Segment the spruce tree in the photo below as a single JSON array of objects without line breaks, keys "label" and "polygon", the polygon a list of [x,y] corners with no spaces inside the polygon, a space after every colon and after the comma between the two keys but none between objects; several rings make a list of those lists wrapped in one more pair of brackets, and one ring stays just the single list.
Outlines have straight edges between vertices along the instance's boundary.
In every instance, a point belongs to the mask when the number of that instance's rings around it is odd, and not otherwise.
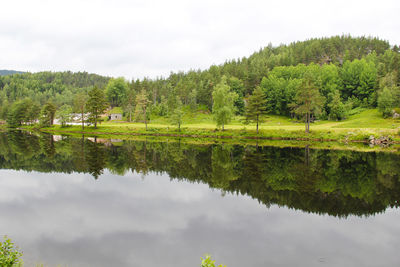
[{"label": "spruce tree", "polygon": [[105,95],[103,91],[96,87],[94,87],[94,88],[90,90],[88,94],[89,98],[86,105],[87,110],[90,114],[89,116],[89,120],[93,122],[95,124],[95,128],[97,128],[97,125],[98,119],[104,112],[108,106],[108,104],[106,100]]},{"label": "spruce tree", "polygon": [[260,117],[264,114],[266,113],[266,105],[267,101],[263,92],[260,87],[256,87],[254,90],[252,95],[248,97],[248,100],[247,105],[245,110],[245,114],[246,122],[254,122],[256,123],[256,127],[257,133],[258,135],[259,129]]},{"label": "spruce tree", "polygon": [[298,89],[297,93],[295,97],[295,102],[290,105],[293,109],[294,112],[298,115],[305,116],[305,133],[309,133],[310,126],[311,114],[319,114],[324,103],[325,99],[319,92],[318,88],[314,86],[309,75],[307,75],[304,79],[301,86]]}]

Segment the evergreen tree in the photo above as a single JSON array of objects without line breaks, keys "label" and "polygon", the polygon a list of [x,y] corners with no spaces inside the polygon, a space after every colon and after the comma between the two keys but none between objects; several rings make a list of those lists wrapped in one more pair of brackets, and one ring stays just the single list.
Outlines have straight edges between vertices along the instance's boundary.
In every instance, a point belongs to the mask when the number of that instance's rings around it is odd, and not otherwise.
[{"label": "evergreen tree", "polygon": [[57,109],[55,105],[51,102],[49,102],[44,106],[43,106],[40,117],[40,124],[44,127],[49,127],[53,125],[55,114]]},{"label": "evergreen tree", "polygon": [[260,87],[256,87],[254,90],[252,95],[248,97],[247,105],[245,111],[246,122],[250,122],[251,121],[256,123],[256,127],[257,133],[258,135],[259,130],[259,126],[260,118],[266,111],[266,103],[267,101],[263,92]]},{"label": "evergreen tree", "polygon": [[7,115],[7,124],[11,127],[16,127],[22,125],[22,123],[26,121],[27,114],[29,105],[27,106],[24,100],[20,100],[13,103],[10,108]]},{"label": "evergreen tree", "polygon": [[132,113],[134,112],[135,102],[135,91],[132,89],[128,91],[127,96],[124,102],[124,111],[128,113],[128,121],[131,122],[132,120]]},{"label": "evergreen tree", "polygon": [[92,87],[94,88],[90,90],[88,94],[88,100],[86,106],[87,110],[90,114],[89,116],[89,120],[94,123],[96,129],[97,127],[97,123],[99,118],[104,112],[108,106],[105,96],[103,91],[96,87]]},{"label": "evergreen tree", "polygon": [[238,98],[236,93],[231,91],[229,86],[226,81],[226,77],[223,76],[221,82],[216,85],[214,89],[212,94],[213,98],[213,111],[214,119],[217,123],[217,127],[221,126],[224,131],[224,125],[230,122],[234,114],[235,109],[234,105],[234,101]]},{"label": "evergreen tree", "polygon": [[30,107],[28,111],[27,118],[27,122],[31,123],[31,124],[35,122],[39,117],[40,115],[41,110],[40,105],[34,102]]},{"label": "evergreen tree", "polygon": [[312,82],[310,77],[308,75],[304,80],[297,93],[295,99],[295,103],[292,103],[291,106],[294,112],[298,115],[305,116],[305,132],[309,134],[311,115],[314,114],[319,114],[324,103],[325,99],[319,92],[318,88],[316,88]]}]

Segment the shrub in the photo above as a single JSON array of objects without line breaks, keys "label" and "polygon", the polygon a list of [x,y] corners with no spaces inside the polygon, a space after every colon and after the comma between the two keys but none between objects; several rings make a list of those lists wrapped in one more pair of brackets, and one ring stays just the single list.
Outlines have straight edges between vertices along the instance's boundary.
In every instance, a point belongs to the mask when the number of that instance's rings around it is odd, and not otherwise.
[{"label": "shrub", "polygon": [[[202,257],[202,260],[201,267],[215,267],[215,261],[212,260],[210,255],[205,255],[205,256],[204,260]],[[218,267],[227,267],[224,265],[218,265]]]},{"label": "shrub", "polygon": [[5,267],[9,267],[20,266],[20,258],[22,254],[19,250],[19,248],[15,246],[7,236],[4,236],[4,241],[0,243],[0,266]]}]

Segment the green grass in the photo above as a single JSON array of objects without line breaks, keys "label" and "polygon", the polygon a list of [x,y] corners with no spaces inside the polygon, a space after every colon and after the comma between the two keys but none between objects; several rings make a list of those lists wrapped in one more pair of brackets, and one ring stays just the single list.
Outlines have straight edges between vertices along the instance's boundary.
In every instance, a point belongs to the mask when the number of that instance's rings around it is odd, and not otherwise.
[{"label": "green grass", "polygon": [[[238,116],[228,125],[225,126],[225,131],[218,130],[215,123],[212,119],[212,115],[204,112],[192,113],[186,114],[180,132],[176,127],[171,125],[169,119],[164,117],[153,118],[148,125],[148,129],[146,132],[144,123],[112,122],[104,122],[99,125],[97,130],[92,127],[85,127],[84,131],[78,126],[61,127],[57,125],[49,128],[41,128],[42,131],[57,133],[98,135],[114,135],[127,136],[131,135],[164,136],[174,136],[196,138],[222,138],[243,139],[248,141],[255,138],[264,139],[288,139],[314,141],[332,141],[332,140],[345,142],[354,141],[366,141],[372,134],[376,137],[381,136],[389,136],[394,140],[400,142],[400,137],[397,129],[400,125],[400,120],[390,119],[384,119],[380,113],[375,109],[370,109],[366,110],[362,110],[343,121],[318,121],[311,124],[311,131],[308,135],[304,131],[304,123],[284,116],[270,115],[264,117],[260,127],[260,133],[257,135],[254,124],[245,125],[243,122],[243,117]],[[24,128],[31,129],[36,126],[28,126]]]}]

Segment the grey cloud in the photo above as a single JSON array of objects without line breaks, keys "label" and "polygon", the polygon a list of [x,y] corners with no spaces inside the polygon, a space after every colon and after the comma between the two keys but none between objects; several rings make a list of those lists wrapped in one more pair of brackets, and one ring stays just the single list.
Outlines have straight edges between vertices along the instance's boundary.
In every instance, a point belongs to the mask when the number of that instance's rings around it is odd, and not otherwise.
[{"label": "grey cloud", "polygon": [[34,1],[26,1],[4,2],[0,13],[0,49],[5,52],[0,59],[0,67],[35,71],[46,70],[66,70],[96,72],[104,75],[132,77],[146,77],[167,76],[170,71],[197,69],[204,69],[213,64],[220,64],[226,60],[246,56],[271,42],[275,45],[304,39],[348,33],[355,35],[374,35],[388,40],[393,44],[399,44],[399,23],[397,19],[398,1],[384,0],[377,5],[375,1],[343,1],[327,2],[314,0],[302,1],[262,1],[254,0],[244,1],[155,1]]}]

